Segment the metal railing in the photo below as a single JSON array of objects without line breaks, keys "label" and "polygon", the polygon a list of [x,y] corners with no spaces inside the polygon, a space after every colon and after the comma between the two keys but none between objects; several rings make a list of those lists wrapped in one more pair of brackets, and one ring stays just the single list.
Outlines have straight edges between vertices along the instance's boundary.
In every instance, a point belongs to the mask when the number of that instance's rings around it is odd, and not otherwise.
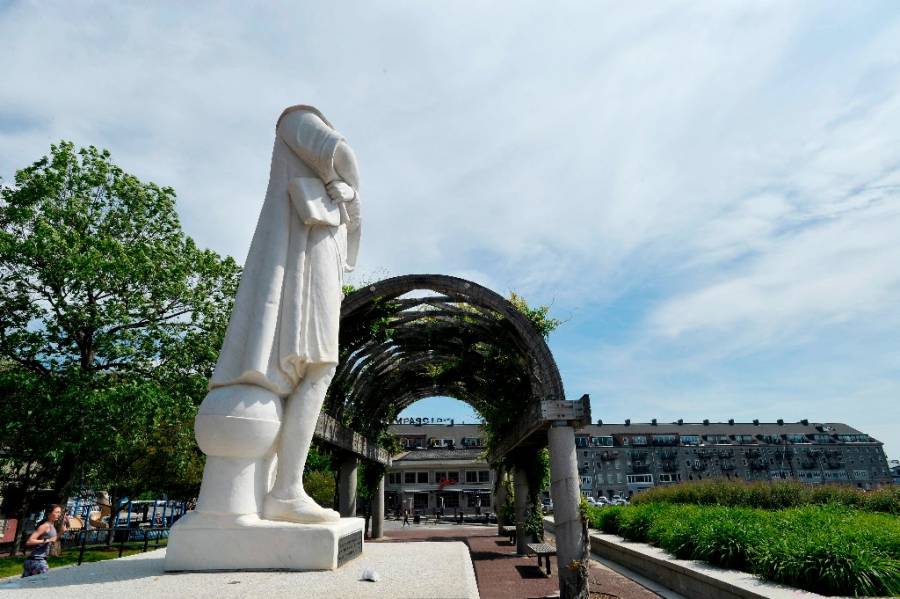
[{"label": "metal railing", "polygon": [[79,547],[78,566],[83,563],[84,555],[87,548],[101,546],[108,548],[118,546],[118,558],[122,556],[126,548],[142,547],[141,552],[146,552],[153,540],[153,549],[158,548],[161,540],[168,537],[170,527],[117,527],[111,528],[67,531],[62,537],[61,542],[64,547]]}]

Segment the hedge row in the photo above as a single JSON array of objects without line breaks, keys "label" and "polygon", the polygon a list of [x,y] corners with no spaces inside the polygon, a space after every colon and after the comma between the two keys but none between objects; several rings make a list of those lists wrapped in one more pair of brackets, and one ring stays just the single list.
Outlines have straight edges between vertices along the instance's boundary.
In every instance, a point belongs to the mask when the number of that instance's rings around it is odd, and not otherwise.
[{"label": "hedge row", "polygon": [[589,508],[591,526],[636,542],[649,542],[682,559],[695,559],[756,574],[763,578],[823,594],[886,596],[900,596],[900,518],[885,514],[868,513],[838,505],[813,505],[776,511],[737,507],[686,505],[644,502],[639,505],[598,508]]},{"label": "hedge row", "polygon": [[655,487],[635,497],[632,504],[663,503],[714,505],[768,509],[780,509],[810,505],[837,504],[868,511],[900,515],[900,487],[887,487],[871,491],[865,491],[844,485],[809,485],[793,482],[736,482],[713,480],[683,483],[676,485]]}]

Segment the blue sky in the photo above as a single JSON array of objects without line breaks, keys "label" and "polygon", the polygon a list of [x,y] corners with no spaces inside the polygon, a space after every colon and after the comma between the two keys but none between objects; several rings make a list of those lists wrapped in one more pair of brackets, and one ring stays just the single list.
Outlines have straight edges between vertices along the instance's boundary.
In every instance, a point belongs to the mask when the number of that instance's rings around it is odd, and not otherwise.
[{"label": "blue sky", "polygon": [[[175,187],[184,228],[201,244],[243,261],[265,188],[275,119],[283,107],[300,102],[317,105],[352,142],[361,162],[365,228],[357,282],[412,272],[452,273],[548,305],[566,322],[549,340],[571,398],[591,393],[594,416],[609,421],[733,419],[844,421],[886,442],[889,457],[900,457],[900,81],[900,7],[894,2],[843,2],[545,3],[457,2],[220,3],[0,3],[0,175],[7,179],[61,138],[110,148],[117,163],[142,178]],[[435,400],[414,405],[410,412],[471,417],[456,402]]]}]

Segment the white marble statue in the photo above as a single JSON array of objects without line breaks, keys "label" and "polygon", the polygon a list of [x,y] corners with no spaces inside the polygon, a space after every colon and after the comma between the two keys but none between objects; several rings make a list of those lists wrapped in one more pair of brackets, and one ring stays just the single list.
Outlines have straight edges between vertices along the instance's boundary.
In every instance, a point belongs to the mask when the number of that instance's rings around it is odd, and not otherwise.
[{"label": "white marble statue", "polygon": [[[338,360],[338,339],[343,273],[355,265],[360,233],[358,171],[355,156],[346,141],[316,108],[300,105],[286,109],[278,120],[268,188],[243,272],[232,315],[207,396],[198,413],[194,427],[199,446],[208,455],[197,510],[205,514],[259,514],[262,519],[304,523],[333,522],[339,520],[338,512],[320,507],[304,492],[302,474],[318,417]],[[270,473],[277,453],[274,485]]]}]

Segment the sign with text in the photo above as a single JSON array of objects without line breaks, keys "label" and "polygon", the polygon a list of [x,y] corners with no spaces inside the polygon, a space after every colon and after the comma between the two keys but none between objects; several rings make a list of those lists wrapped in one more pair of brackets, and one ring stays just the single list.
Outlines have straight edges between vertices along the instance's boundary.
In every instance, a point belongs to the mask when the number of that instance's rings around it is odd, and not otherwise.
[{"label": "sign with text", "polygon": [[399,417],[395,419],[394,424],[446,424],[450,425],[454,424],[454,419],[450,418],[434,417],[405,417],[401,418]]}]

